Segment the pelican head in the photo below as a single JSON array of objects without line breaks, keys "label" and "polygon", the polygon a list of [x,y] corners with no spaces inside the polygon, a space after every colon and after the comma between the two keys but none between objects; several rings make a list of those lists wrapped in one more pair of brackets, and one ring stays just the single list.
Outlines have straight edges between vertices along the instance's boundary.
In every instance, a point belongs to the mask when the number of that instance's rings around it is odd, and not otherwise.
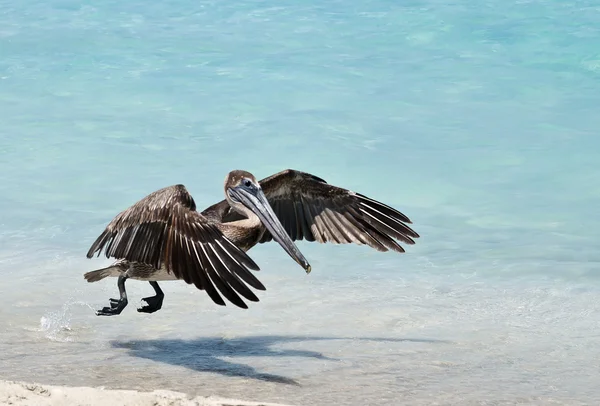
[{"label": "pelican head", "polygon": [[234,170],[229,173],[225,180],[225,194],[228,201],[232,208],[249,218],[253,213],[267,229],[273,237],[289,255],[309,273],[312,270],[310,265],[288,234],[273,211],[257,180],[254,175],[246,171],[238,170]]}]

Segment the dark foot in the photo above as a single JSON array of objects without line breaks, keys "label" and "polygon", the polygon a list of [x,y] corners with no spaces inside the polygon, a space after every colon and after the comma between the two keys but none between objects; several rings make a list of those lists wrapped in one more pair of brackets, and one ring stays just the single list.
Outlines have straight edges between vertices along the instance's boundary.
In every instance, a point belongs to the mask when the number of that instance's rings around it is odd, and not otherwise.
[{"label": "dark foot", "polygon": [[110,307],[104,307],[103,309],[96,311],[96,315],[101,316],[108,316],[117,315],[121,313],[123,309],[127,306],[128,302],[126,298],[120,300],[112,299],[111,297],[110,301]]},{"label": "dark foot", "polygon": [[142,299],[143,301],[147,303],[147,305],[142,305],[139,309],[138,307],[138,312],[151,313],[155,312],[161,309],[164,297],[164,295],[155,295],[157,296],[147,297]]}]

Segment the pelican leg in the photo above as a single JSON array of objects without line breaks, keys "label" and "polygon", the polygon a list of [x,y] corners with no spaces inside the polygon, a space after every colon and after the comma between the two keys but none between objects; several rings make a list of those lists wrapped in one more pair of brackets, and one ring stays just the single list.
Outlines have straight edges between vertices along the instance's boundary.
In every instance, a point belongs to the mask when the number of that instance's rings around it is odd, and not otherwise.
[{"label": "pelican leg", "polygon": [[97,311],[96,315],[108,316],[117,315],[121,313],[123,309],[127,306],[128,302],[127,296],[125,288],[125,282],[128,278],[128,276],[123,274],[118,277],[117,283],[119,290],[120,296],[119,300],[110,298],[110,307],[105,307],[102,309]]},{"label": "pelican leg", "polygon": [[148,304],[137,309],[138,312],[151,313],[155,312],[161,309],[164,297],[164,293],[163,292],[156,281],[149,281],[150,284],[154,289],[157,295],[141,299]]}]

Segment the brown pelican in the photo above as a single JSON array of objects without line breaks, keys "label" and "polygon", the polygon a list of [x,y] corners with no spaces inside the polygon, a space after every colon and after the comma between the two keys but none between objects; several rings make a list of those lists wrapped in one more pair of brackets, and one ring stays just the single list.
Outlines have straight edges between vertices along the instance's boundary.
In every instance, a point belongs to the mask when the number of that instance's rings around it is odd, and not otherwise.
[{"label": "brown pelican", "polygon": [[273,240],[277,241],[289,255],[309,273],[311,267],[293,241],[302,240],[339,244],[354,243],[369,246],[379,251],[405,252],[396,240],[412,245],[419,235],[407,225],[412,223],[407,216],[382,203],[355,192],[328,184],[325,180],[307,173],[288,169],[259,181],[249,172],[236,169],[227,175],[224,185],[226,199],[207,208],[201,213],[197,212],[194,200],[183,185],[176,185],[157,190],[137,202],[116,216],[92,245],[87,254],[88,259],[105,250],[106,257],[118,259],[111,266],[86,273],[84,277],[89,282],[95,282],[109,276],[118,277],[119,299],[110,299],[110,306],[97,311],[96,315],[118,315],[127,306],[126,279],[149,281],[157,295],[143,299],[147,304],[137,310],[151,314],[161,308],[164,295],[156,281],[182,279],[207,293],[216,304],[226,305],[219,293],[239,307],[248,308],[238,293],[250,301],[258,302],[257,298],[247,285],[259,290],[265,290],[264,286],[249,270],[259,271],[259,266],[245,253],[253,246]]}]

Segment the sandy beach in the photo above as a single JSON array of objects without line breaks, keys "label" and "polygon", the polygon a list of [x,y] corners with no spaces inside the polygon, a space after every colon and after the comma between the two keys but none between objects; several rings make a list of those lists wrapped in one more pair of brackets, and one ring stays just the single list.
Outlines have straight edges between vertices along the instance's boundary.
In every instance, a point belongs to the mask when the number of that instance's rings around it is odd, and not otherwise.
[{"label": "sandy beach", "polygon": [[162,390],[156,390],[152,392],[141,392],[133,390],[112,390],[88,387],[73,387],[44,385],[33,383],[6,381],[0,381],[0,404],[20,406],[30,405],[41,406],[58,406],[62,405],[77,406],[102,406],[106,405],[117,406],[195,406],[286,406],[280,404],[260,402],[253,402],[209,396],[200,396],[192,398],[185,394],[177,392]]}]

